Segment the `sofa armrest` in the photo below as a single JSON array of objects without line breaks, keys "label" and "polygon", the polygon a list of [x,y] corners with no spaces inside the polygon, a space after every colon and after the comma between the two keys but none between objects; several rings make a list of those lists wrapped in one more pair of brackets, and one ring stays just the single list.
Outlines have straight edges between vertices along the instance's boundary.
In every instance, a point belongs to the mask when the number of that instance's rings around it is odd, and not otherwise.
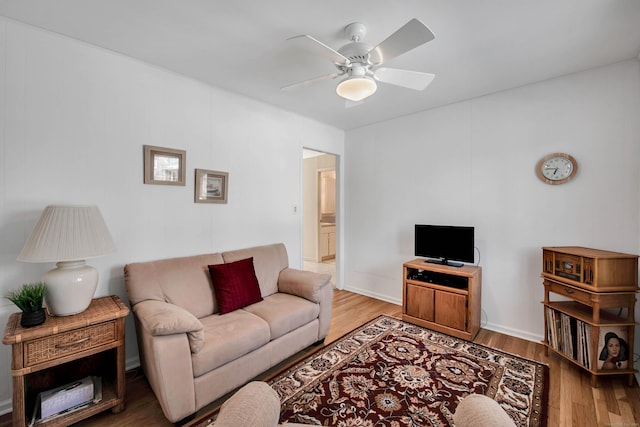
[{"label": "sofa armrest", "polygon": [[331,276],[327,274],[323,274],[290,268],[285,268],[280,273],[278,280],[278,288],[279,292],[287,293],[301,297],[315,303],[321,303],[321,291],[323,287],[328,285],[330,280]]},{"label": "sofa armrest", "polygon": [[133,311],[137,317],[142,327],[146,330],[153,336],[162,336],[176,334],[187,334],[191,353],[198,353],[204,344],[204,333],[202,323],[192,314],[179,306],[162,301],[154,300],[146,300],[133,306]]},{"label": "sofa armrest", "polygon": [[320,306],[320,312],[318,316],[319,323],[318,328],[318,341],[322,340],[327,336],[330,325],[333,299],[333,287],[330,282],[331,275],[293,269],[289,267],[280,272],[278,283],[278,288],[279,292],[291,294],[308,300]]},{"label": "sofa armrest", "polygon": [[478,394],[470,394],[461,400],[458,405],[453,416],[454,424],[459,427],[515,427],[515,423],[498,403],[492,399],[484,395]]},{"label": "sofa armrest", "polygon": [[187,337],[184,333],[160,336],[154,336],[140,324],[139,317],[135,317],[140,356],[145,375],[159,403],[166,418],[171,422],[177,422],[192,414],[196,411],[196,401],[191,354]]},{"label": "sofa armrest", "polygon": [[215,427],[235,427],[239,426],[248,427],[275,427],[278,423],[280,412],[280,402],[278,394],[267,383],[255,381],[247,384],[240,389],[222,405],[215,423]]}]

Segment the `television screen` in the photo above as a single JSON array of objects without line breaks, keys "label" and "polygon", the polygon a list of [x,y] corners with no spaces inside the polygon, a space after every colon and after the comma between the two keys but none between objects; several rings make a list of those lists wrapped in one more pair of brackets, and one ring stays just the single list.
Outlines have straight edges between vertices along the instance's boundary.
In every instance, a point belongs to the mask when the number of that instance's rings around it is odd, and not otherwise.
[{"label": "television screen", "polygon": [[435,258],[434,262],[453,265],[450,260],[470,263],[474,263],[474,227],[466,226],[448,226],[415,224],[415,255],[420,257]]}]

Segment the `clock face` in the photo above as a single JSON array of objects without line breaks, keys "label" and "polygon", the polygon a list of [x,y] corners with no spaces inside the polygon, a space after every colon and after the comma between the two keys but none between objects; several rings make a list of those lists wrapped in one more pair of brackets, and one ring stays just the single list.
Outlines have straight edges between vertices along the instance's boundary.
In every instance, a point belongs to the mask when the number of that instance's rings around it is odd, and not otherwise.
[{"label": "clock face", "polygon": [[540,179],[549,184],[561,184],[570,180],[575,174],[577,170],[577,163],[573,157],[567,154],[561,153],[555,153],[550,155],[549,155],[540,160],[537,166],[537,173]]},{"label": "clock face", "polygon": [[568,177],[572,174],[573,170],[573,163],[569,159],[562,157],[554,157],[544,162],[543,161],[541,173],[548,179],[555,181],[559,181],[564,179]]}]

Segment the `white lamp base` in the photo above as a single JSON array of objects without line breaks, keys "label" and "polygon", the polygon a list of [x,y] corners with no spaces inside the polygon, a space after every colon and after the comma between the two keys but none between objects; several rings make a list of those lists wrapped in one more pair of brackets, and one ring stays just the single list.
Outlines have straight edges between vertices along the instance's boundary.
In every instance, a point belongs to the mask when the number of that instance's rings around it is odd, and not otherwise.
[{"label": "white lamp base", "polygon": [[90,266],[86,265],[84,260],[74,261],[57,262],[57,267],[44,274],[42,279],[46,287],[45,301],[49,311],[52,315],[59,316],[66,316],[80,313],[86,309],[90,304],[98,284],[98,273],[96,269]]}]

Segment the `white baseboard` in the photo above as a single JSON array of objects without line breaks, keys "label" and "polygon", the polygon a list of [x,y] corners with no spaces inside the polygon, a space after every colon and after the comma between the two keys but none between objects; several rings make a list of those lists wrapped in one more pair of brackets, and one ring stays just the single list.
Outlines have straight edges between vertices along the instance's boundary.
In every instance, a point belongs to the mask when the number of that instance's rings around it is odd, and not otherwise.
[{"label": "white baseboard", "polygon": [[125,371],[129,371],[136,368],[140,367],[140,361],[138,356],[136,356],[125,360]]},{"label": "white baseboard", "polygon": [[365,290],[360,288],[356,288],[349,286],[344,287],[344,291],[345,290],[376,299],[391,303],[397,305],[402,305],[402,300],[394,299],[396,298],[391,298],[386,295],[376,293]]},{"label": "white baseboard", "polygon": [[532,334],[528,332],[512,328],[507,327],[503,325],[499,325],[491,323],[486,324],[481,326],[481,328],[490,330],[508,335],[519,338],[529,341],[537,343],[541,343],[543,339],[542,335]]},{"label": "white baseboard", "polygon": [[6,400],[0,402],[0,415],[3,415],[12,412],[12,402],[11,398]]}]

